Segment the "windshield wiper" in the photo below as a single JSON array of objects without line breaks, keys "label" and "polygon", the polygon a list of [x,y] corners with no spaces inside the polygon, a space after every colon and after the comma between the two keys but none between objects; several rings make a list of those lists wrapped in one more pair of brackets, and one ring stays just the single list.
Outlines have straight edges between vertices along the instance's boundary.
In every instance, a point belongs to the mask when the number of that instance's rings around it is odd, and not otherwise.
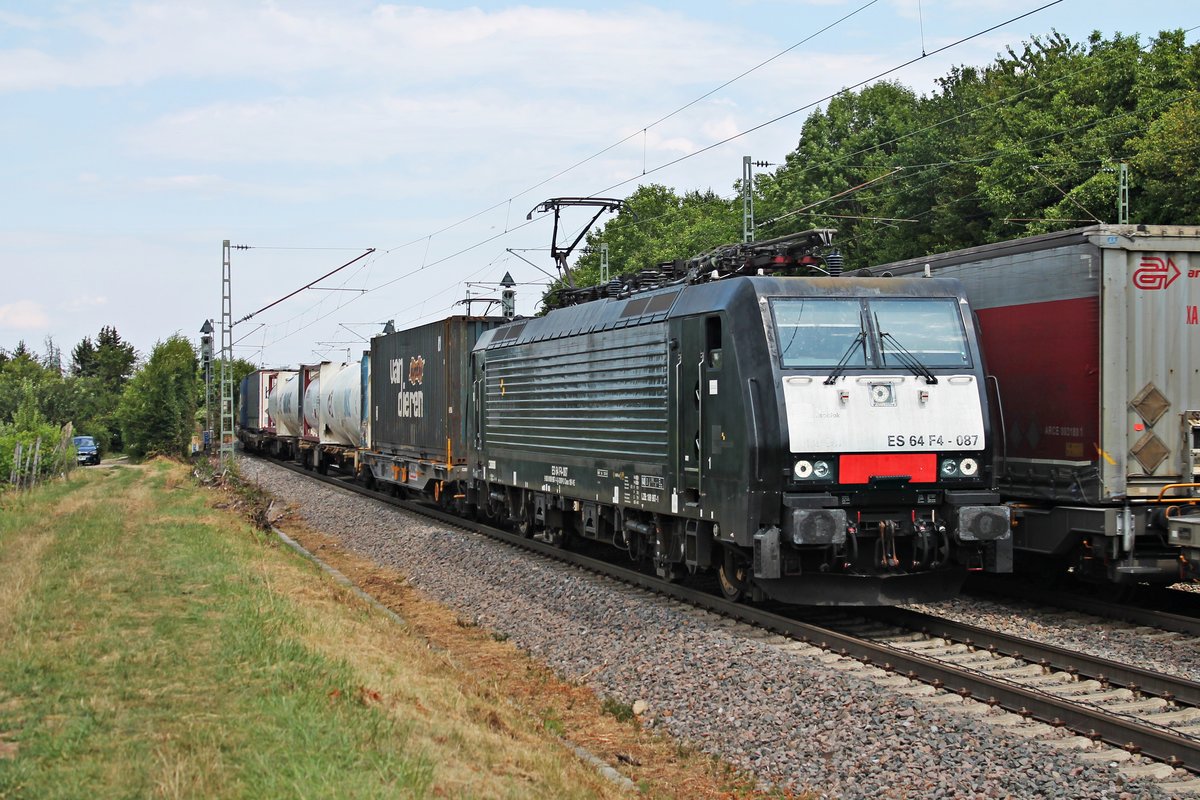
[{"label": "windshield wiper", "polygon": [[[910,370],[913,374],[924,378],[927,384],[937,384],[939,379],[917,357],[901,345],[899,341],[889,333],[880,330],[881,353],[886,361],[887,351],[884,346],[889,342],[895,347],[894,352],[901,364]],[[876,316],[876,326],[878,329],[878,320]]]},{"label": "windshield wiper", "polygon": [[867,335],[861,310],[860,311],[860,331],[844,353],[832,372],[829,376],[823,383],[823,385],[833,385],[845,370],[853,353],[857,347],[862,346],[864,350],[864,363],[865,361],[865,343]]}]

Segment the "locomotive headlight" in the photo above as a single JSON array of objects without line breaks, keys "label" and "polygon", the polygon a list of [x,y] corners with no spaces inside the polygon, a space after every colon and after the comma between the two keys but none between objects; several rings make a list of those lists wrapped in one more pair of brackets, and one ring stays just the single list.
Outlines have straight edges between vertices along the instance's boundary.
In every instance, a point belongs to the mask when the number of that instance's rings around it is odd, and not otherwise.
[{"label": "locomotive headlight", "polygon": [[806,460],[800,460],[795,463],[794,470],[795,477],[799,479],[806,479],[812,476],[814,470],[812,463]]},{"label": "locomotive headlight", "polygon": [[940,461],[939,470],[941,478],[967,478],[975,476],[979,470],[979,462],[975,459],[970,457],[960,458],[945,458]]},{"label": "locomotive headlight", "polygon": [[812,471],[814,477],[820,479],[826,479],[830,477],[832,469],[830,463],[826,461],[816,461],[813,466]]},{"label": "locomotive headlight", "polygon": [[893,385],[880,383],[882,384],[871,384],[870,389],[870,399],[873,406],[895,406],[895,391]]}]

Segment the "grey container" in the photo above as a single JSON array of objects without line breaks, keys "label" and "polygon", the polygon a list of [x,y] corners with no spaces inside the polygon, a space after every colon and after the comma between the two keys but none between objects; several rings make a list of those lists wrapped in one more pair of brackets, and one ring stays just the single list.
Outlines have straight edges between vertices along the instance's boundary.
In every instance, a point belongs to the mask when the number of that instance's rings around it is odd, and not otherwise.
[{"label": "grey container", "polygon": [[1127,498],[1154,498],[1166,484],[1200,480],[1200,227],[1099,225],[878,266],[870,271],[903,275],[923,272],[960,279],[980,322],[988,372],[996,377],[1003,411],[1001,477],[1011,493],[1065,502],[1109,503]]},{"label": "grey container", "polygon": [[504,318],[455,316],[434,323],[375,337],[371,341],[370,366],[370,449],[376,452],[450,464],[465,463],[468,455],[467,426],[467,401],[471,388],[471,350],[482,333],[507,322]]},{"label": "grey container", "polygon": [[278,370],[266,370],[260,369],[248,374],[242,379],[239,394],[238,425],[243,430],[253,432],[269,431],[273,429],[267,412],[266,395],[273,383],[274,377],[278,374]]}]

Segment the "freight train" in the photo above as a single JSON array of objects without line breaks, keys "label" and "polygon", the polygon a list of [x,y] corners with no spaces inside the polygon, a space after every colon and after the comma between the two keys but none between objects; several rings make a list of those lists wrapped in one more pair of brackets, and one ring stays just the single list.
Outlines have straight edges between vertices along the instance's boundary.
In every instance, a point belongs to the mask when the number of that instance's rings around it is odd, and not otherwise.
[{"label": "freight train", "polygon": [[[423,498],[561,545],[583,539],[606,543],[670,580],[711,571],[726,596],[820,605],[877,605],[937,599],[955,594],[969,568],[1004,573],[1012,568],[1011,514],[994,489],[992,416],[975,318],[959,283],[949,278],[847,277],[830,251],[831,231],[818,230],[758,243],[733,245],[591,287],[561,291],[554,310],[534,319],[458,316],[373,338],[361,364],[321,367],[319,386],[309,393],[311,367],[255,372],[242,385],[239,435],[245,446],[303,460],[318,468],[335,458],[372,486]],[[326,373],[359,376],[359,394],[328,395]],[[304,447],[309,405],[316,403],[310,449]]]},{"label": "freight train", "polygon": [[1096,225],[873,267],[870,274],[946,276],[958,279],[977,314],[996,402],[999,447],[998,480],[1003,497],[1013,510],[1017,570],[1071,574],[1091,583],[1168,584],[1200,575],[1200,338],[1200,227],[1129,225]]}]

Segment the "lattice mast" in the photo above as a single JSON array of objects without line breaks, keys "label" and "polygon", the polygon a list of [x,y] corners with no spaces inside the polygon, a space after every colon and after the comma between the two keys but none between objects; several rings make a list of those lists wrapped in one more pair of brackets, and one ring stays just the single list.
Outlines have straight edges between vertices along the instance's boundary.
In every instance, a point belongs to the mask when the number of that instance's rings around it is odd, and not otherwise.
[{"label": "lattice mast", "polygon": [[219,453],[220,468],[222,472],[232,470],[234,458],[234,408],[232,354],[231,267],[231,248],[229,240],[223,240],[221,347],[221,435]]}]

